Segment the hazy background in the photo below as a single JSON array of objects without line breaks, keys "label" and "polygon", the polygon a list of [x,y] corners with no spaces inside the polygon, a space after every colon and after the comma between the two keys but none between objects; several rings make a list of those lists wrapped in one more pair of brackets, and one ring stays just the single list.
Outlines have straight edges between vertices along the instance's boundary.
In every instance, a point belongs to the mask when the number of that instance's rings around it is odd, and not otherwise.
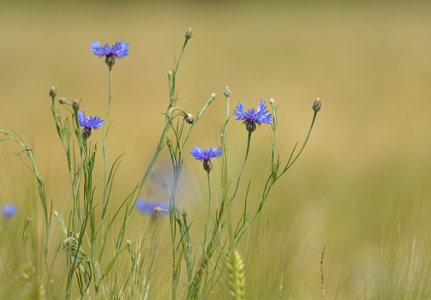
[{"label": "hazy background", "polygon": [[[71,100],[80,99],[87,114],[104,114],[107,97],[108,71],[103,61],[87,50],[93,40],[110,43],[123,39],[129,44],[131,56],[117,61],[113,69],[112,128],[108,142],[110,160],[125,152],[117,182],[116,195],[121,198],[138,182],[153,153],[164,119],[162,115],[168,100],[167,73],[183,42],[183,33],[190,25],[193,29],[193,37],[184,55],[177,82],[181,106],[195,113],[214,91],[218,96],[191,137],[190,148],[195,144],[207,147],[219,144],[219,133],[225,113],[224,85],[228,84],[232,90],[232,107],[243,100],[246,107],[257,106],[259,99],[275,98],[279,113],[278,149],[285,161],[293,144],[304,139],[312,115],[311,104],[316,97],[321,97],[323,105],[309,143],[302,157],[273,191],[264,210],[239,249],[246,262],[248,296],[254,299],[298,298],[315,300],[320,294],[320,256],[323,246],[327,246],[326,281],[329,298],[343,299],[389,299],[413,299],[412,289],[430,297],[430,275],[421,268],[430,263],[431,223],[430,219],[431,173],[430,137],[431,115],[431,5],[425,2],[281,2],[213,1],[153,2],[61,2],[0,2],[0,129],[15,129],[34,147],[35,155],[55,209],[67,209],[70,200],[65,158],[50,115],[48,89],[54,84],[59,95]],[[32,186],[21,188],[29,176],[20,162],[8,154],[16,150],[12,145],[0,144],[0,204],[17,200],[23,212],[31,204],[22,197]],[[206,190],[204,174],[200,164],[186,156],[181,201],[194,212],[204,209]],[[270,160],[270,126],[263,126],[254,133],[249,165],[245,175],[257,182]],[[246,132],[241,123],[232,122],[230,129],[232,169],[237,170],[245,147]],[[156,175],[141,196],[155,198],[158,181]],[[164,175],[170,164],[162,156],[156,171]],[[101,141],[101,132],[94,132],[92,139]],[[137,215],[134,219],[137,225],[145,217]],[[36,197],[31,201],[40,205]]]}]

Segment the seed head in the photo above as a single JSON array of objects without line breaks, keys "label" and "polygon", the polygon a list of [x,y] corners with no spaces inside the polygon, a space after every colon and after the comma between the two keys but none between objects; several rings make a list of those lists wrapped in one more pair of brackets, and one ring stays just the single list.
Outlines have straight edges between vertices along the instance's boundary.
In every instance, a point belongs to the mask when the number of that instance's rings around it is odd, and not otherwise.
[{"label": "seed head", "polygon": [[57,91],[55,87],[51,87],[49,91],[49,95],[53,98],[57,95]]},{"label": "seed head", "polygon": [[321,101],[321,100],[322,99],[318,98],[313,102],[312,107],[313,111],[316,112],[316,113],[320,111],[322,106]]}]

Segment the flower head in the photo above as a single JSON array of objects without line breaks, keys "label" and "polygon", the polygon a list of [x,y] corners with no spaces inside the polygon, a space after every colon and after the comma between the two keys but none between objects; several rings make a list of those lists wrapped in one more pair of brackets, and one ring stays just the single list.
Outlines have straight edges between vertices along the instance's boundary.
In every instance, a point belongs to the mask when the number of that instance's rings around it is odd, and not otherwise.
[{"label": "flower head", "polygon": [[154,216],[161,215],[169,215],[170,203],[165,202],[165,203],[148,202],[144,202],[142,199],[138,199],[136,203],[136,209],[142,213],[145,214],[149,214]]},{"label": "flower head", "polygon": [[104,121],[98,117],[96,116],[92,116],[86,117],[85,113],[86,112],[82,111],[78,113],[78,117],[79,125],[85,128],[96,129],[97,129],[101,126],[104,125]]},{"label": "flower head", "polygon": [[255,110],[254,108],[244,111],[244,107],[243,103],[239,103],[235,110],[233,114],[236,116],[236,120],[242,120],[245,125],[247,129],[251,134],[255,129],[257,124],[259,125],[263,123],[268,124],[272,124],[272,116],[267,109],[264,101],[260,99],[260,104]]},{"label": "flower head", "polygon": [[222,154],[222,148],[212,147],[208,149],[201,148],[197,146],[195,146],[195,148],[190,152],[194,157],[196,160],[200,160],[203,161],[203,165],[204,169],[208,172],[212,169],[211,158],[217,158],[221,156]]},{"label": "flower head", "polygon": [[78,121],[80,126],[84,128],[82,132],[82,136],[86,139],[90,137],[92,128],[93,129],[97,129],[101,126],[105,124],[103,120],[96,116],[92,116],[86,117],[84,111],[82,111],[78,113]]},{"label": "flower head", "polygon": [[120,42],[116,42],[113,46],[109,46],[107,42],[103,47],[101,46],[99,41],[93,41],[90,46],[89,50],[99,57],[104,57],[102,56],[111,57],[122,58],[126,56],[130,56],[130,52],[129,54],[128,51],[129,44],[125,43],[124,44],[124,39]]},{"label": "flower head", "polygon": [[6,204],[0,207],[0,215],[5,218],[10,218],[18,213],[18,209],[15,204]]},{"label": "flower head", "polygon": [[219,148],[215,147],[211,147],[210,149],[206,149],[195,146],[195,148],[190,152],[194,157],[197,160],[206,161],[204,160],[209,160],[212,158],[217,158],[221,156],[222,154],[222,149],[220,146]]}]

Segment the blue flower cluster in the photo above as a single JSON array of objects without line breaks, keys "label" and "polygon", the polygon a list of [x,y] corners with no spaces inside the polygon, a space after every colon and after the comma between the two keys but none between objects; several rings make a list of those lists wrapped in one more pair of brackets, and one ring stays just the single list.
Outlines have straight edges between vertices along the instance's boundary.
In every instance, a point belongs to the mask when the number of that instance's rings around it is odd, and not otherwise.
[{"label": "blue flower cluster", "polygon": [[101,46],[99,41],[93,41],[90,46],[89,50],[99,57],[111,57],[122,58],[126,56],[130,56],[130,52],[129,54],[128,51],[129,44],[125,43],[124,44],[124,39],[120,42],[116,42],[113,46],[109,46],[107,42],[103,47]]},{"label": "blue flower cluster", "polygon": [[233,114],[236,116],[236,120],[242,120],[246,127],[249,132],[253,132],[256,128],[256,124],[260,125],[263,123],[268,124],[272,124],[272,114],[270,114],[265,105],[265,101],[260,100],[260,104],[255,110],[254,108],[244,111],[244,107],[243,103],[239,103],[235,110]]}]

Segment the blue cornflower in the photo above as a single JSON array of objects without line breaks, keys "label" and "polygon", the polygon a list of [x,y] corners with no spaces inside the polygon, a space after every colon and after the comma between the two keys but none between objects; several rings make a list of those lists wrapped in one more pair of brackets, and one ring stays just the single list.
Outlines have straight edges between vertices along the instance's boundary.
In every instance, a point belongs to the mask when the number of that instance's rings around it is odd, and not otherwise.
[{"label": "blue cornflower", "polygon": [[136,203],[136,209],[142,213],[145,214],[149,214],[154,216],[161,215],[169,215],[170,203],[167,202],[163,203],[149,202],[145,202],[141,199],[137,199],[139,200]]},{"label": "blue cornflower", "polygon": [[212,147],[208,149],[201,148],[197,146],[195,146],[195,148],[190,152],[194,157],[196,160],[200,160],[203,161],[203,165],[204,169],[208,172],[212,169],[211,158],[217,158],[221,156],[222,154],[222,148]]},{"label": "blue cornflower", "polygon": [[121,42],[116,42],[113,46],[109,46],[107,42],[103,47],[101,46],[99,41],[93,41],[90,46],[92,47],[88,49],[95,55],[101,57],[105,56],[106,60],[106,64],[110,67],[112,67],[115,62],[115,58],[122,58],[126,56],[130,56],[130,52],[129,54],[128,51],[129,44],[125,43],[123,38]]},{"label": "blue cornflower", "polygon": [[260,100],[260,105],[255,110],[254,108],[244,111],[243,103],[239,103],[235,110],[233,114],[236,116],[236,120],[242,120],[245,125],[247,130],[251,133],[256,129],[256,124],[260,125],[261,123],[270,124],[272,123],[272,114],[270,114],[265,105],[265,101]]},{"label": "blue cornflower", "polygon": [[91,44],[91,48],[89,48],[89,50],[99,57],[108,56],[114,56],[112,57],[122,58],[126,56],[130,56],[130,52],[129,54],[128,51],[129,44],[125,43],[123,38],[121,42],[116,42],[113,46],[109,46],[107,42],[103,47],[101,46],[99,41],[93,41]]},{"label": "blue cornflower", "polygon": [[5,218],[10,218],[18,213],[18,209],[15,204],[6,204],[0,207],[0,215]]},{"label": "blue cornflower", "polygon": [[92,116],[86,117],[85,113],[86,112],[82,111],[78,113],[78,121],[80,126],[84,128],[82,133],[84,138],[88,138],[91,134],[91,129],[97,129],[101,126],[105,124],[103,120],[96,116]]}]

